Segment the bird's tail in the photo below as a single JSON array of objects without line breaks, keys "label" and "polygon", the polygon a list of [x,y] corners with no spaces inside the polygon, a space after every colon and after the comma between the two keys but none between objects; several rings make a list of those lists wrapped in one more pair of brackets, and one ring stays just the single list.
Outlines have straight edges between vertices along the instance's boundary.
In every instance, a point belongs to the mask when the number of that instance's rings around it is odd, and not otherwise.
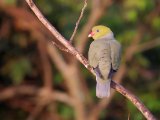
[{"label": "bird's tail", "polygon": [[102,78],[99,78],[95,81],[97,81],[96,88],[96,96],[99,98],[109,97],[110,95],[110,87],[111,79],[109,79],[105,81],[102,82],[101,80],[97,80]]}]

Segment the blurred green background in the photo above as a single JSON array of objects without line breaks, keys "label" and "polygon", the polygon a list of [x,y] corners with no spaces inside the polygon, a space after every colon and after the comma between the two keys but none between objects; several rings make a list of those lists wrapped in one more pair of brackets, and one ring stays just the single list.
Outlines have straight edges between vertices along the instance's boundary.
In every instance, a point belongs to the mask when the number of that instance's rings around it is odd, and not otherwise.
[{"label": "blurred green background", "polygon": [[[68,66],[71,65],[78,68],[79,77],[75,78],[79,83],[80,88],[77,88],[77,91],[82,91],[82,95],[76,98],[76,93],[72,93],[73,86],[69,85],[62,70],[57,67],[56,63],[49,54],[47,50],[47,43],[50,38],[54,39],[44,27],[37,19],[29,8],[25,1],[19,0],[1,0],[0,3],[0,92],[0,120],[30,120],[34,119],[41,120],[68,120],[83,119],[78,117],[76,110],[76,107],[71,106],[66,103],[61,102],[46,102],[46,104],[39,108],[36,102],[37,93],[31,94],[26,92],[24,96],[22,88],[22,93],[18,92],[15,89],[22,86],[33,86],[39,89],[49,85],[44,81],[50,80],[50,86],[53,90],[63,92],[72,97],[73,96],[78,100],[83,101],[83,113],[87,115],[97,105],[100,100],[95,97],[95,84],[94,77],[79,63],[77,63],[73,56],[68,55],[68,53],[58,51],[60,55]],[[74,45],[75,47],[79,46],[79,41],[86,36],[81,33],[85,32],[88,20],[91,18],[91,13],[100,14],[95,11],[103,6],[103,14],[88,27],[99,24],[105,25],[111,28],[115,35],[115,38],[122,44],[123,50],[122,65],[117,76],[116,80],[120,82],[126,88],[133,92],[149,109],[156,117],[160,119],[160,36],[160,0],[108,0],[106,6],[103,5],[105,0],[90,0],[87,7],[74,40]],[[69,39],[74,29],[77,20],[80,14],[84,2],[81,0],[35,0],[36,4],[45,16],[67,40]],[[104,105],[96,119],[101,120],[124,120],[129,118],[131,120],[146,120],[143,116],[131,102],[126,99],[120,94],[116,93],[111,99],[108,105]],[[91,41],[87,39],[85,45],[81,51],[87,57],[88,48]],[[69,71],[72,68],[63,68]],[[88,28],[87,34],[91,28]],[[87,120],[90,118],[83,117]],[[50,75],[50,79],[46,77]],[[11,90],[12,92],[8,92],[7,90]]]}]

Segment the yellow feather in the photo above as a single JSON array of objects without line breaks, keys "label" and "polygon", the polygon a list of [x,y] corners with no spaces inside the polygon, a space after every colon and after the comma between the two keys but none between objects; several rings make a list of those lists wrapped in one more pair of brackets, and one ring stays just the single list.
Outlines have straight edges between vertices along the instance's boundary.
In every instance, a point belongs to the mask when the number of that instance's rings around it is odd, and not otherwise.
[{"label": "yellow feather", "polygon": [[95,34],[92,36],[94,40],[100,39],[102,37],[112,32],[110,29],[110,28],[107,27],[102,25],[97,25],[99,26],[96,26],[92,28],[92,32]]}]

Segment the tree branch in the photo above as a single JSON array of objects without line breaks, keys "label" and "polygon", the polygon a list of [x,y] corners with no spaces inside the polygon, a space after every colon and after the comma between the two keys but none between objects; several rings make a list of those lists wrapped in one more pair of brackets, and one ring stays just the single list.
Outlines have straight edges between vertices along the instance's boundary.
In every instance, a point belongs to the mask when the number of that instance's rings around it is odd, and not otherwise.
[{"label": "tree branch", "polygon": [[56,66],[61,73],[64,78],[66,84],[65,85],[68,89],[68,91],[72,98],[74,98],[74,99],[76,103],[74,107],[73,105],[73,107],[75,111],[75,116],[76,120],[84,120],[85,118],[85,109],[82,97],[83,95],[82,90],[80,86],[81,86],[80,79],[78,76],[79,74],[77,70],[77,67],[72,64],[67,64],[66,62],[60,54],[56,48],[50,45],[48,45],[48,51],[51,58],[54,62]]},{"label": "tree branch", "polygon": [[43,84],[45,85],[43,86],[51,90],[52,88],[52,71],[51,66],[47,53],[47,49],[45,41],[41,39],[41,40],[38,41],[38,45],[36,46],[38,46],[39,54],[42,66],[42,75],[44,83]]},{"label": "tree branch", "polygon": [[[39,92],[42,92],[42,89],[37,87],[33,86],[22,85],[24,86],[12,87],[6,88],[0,91],[0,101],[2,101],[13,98],[14,97],[17,95],[26,95],[35,96],[41,93]],[[72,106],[76,103],[74,103],[74,99],[69,96],[65,93],[57,91],[49,91],[48,93],[48,89],[45,89],[46,91],[46,96],[50,96],[49,99],[53,101],[57,101],[65,103],[71,106]],[[44,91],[44,87],[43,89]]]},{"label": "tree branch", "polygon": [[132,93],[119,84],[118,84],[114,82],[111,83],[112,88],[113,88],[120,93],[130,100],[141,112],[146,118],[148,120],[156,120],[156,119],[144,104],[140,101],[138,97],[137,97]]},{"label": "tree branch", "polygon": [[26,0],[26,1],[32,10],[38,18],[46,27],[52,34],[54,36],[55,36],[57,40],[60,40],[58,41],[68,48],[71,52],[72,50],[72,53],[81,63],[85,65],[86,69],[87,68],[91,68],[89,69],[91,70],[93,74],[94,72],[91,67],[89,67],[89,66],[88,62],[87,62],[86,58],[81,55],[69,42],[54,28],[56,27],[53,27],[47,19],[46,19],[35,5],[32,0]]},{"label": "tree branch", "polygon": [[87,0],[84,0],[84,5],[82,9],[79,17],[76,23],[76,25],[73,33],[70,39],[70,42],[71,44],[76,33],[81,19],[82,19],[84,12],[84,11],[87,6]]},{"label": "tree branch", "polygon": [[156,38],[155,40],[151,40],[142,44],[135,46],[136,48],[136,53],[137,51],[141,52],[145,51],[160,45],[160,37]]},{"label": "tree branch", "polygon": [[[60,42],[67,48],[71,51],[72,51],[73,55],[84,65],[87,69],[95,75],[95,74],[92,67],[90,67],[88,62],[85,57],[76,50],[62,35],[51,25],[47,19],[43,16],[39,10],[35,5],[32,0],[26,0],[26,1],[32,10],[38,18],[45,26],[45,27],[49,29],[53,36],[55,36],[59,42]],[[115,90],[123,95],[129,99],[142,113],[148,120],[156,120],[156,119],[152,114],[144,105],[139,99],[130,92],[124,88],[120,85],[116,83],[113,80],[111,83],[111,87],[115,89]]]}]

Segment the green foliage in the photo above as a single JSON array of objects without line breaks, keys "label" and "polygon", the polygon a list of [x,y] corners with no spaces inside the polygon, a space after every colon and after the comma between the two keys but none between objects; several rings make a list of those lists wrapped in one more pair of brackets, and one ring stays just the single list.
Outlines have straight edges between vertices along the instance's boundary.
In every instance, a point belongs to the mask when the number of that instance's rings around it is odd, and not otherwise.
[{"label": "green foliage", "polygon": [[145,103],[148,108],[156,113],[156,112],[160,112],[160,108],[159,110],[160,106],[160,101],[158,100],[156,99],[158,99],[157,96],[156,97],[154,93],[150,94],[143,94],[141,97],[141,98],[144,102],[144,105]]},{"label": "green foliage", "polygon": [[17,1],[18,0],[4,0],[4,3],[7,5],[16,5]]},{"label": "green foliage", "polygon": [[128,10],[125,12],[124,13],[125,18],[130,22],[136,22],[136,21],[138,18],[138,13],[135,9],[131,9],[129,10]]},{"label": "green foliage", "polygon": [[159,17],[155,17],[152,22],[152,27],[157,30],[159,31],[160,29],[160,17],[158,16]]},{"label": "green foliage", "polygon": [[130,79],[135,80],[138,78],[138,73],[136,71],[138,70],[134,68],[130,68],[128,71],[128,75]]},{"label": "green foliage", "polygon": [[[68,39],[69,39],[74,29],[76,21],[80,14],[82,6],[83,8],[83,3],[82,1],[68,0],[70,1],[60,0],[38,0],[37,2],[40,7],[40,8],[46,15],[47,19],[56,26],[57,26],[57,29]],[[87,14],[84,14],[84,18],[86,15]],[[62,27],[62,32],[61,30]]]},{"label": "green foliage", "polygon": [[[156,96],[153,94],[145,93],[147,94],[144,94],[140,95],[140,97],[143,102],[147,107],[148,109],[152,111],[152,113],[154,113],[155,114],[160,112],[160,108],[159,110],[160,106],[160,101],[158,101]],[[144,117],[143,116],[135,106],[129,101],[127,101],[127,106],[130,113],[130,118],[137,120],[144,120]]]},{"label": "green foliage", "polygon": [[130,0],[126,0],[124,3],[124,8],[134,8],[138,9],[142,11],[146,10],[150,8],[153,8],[154,4],[153,0],[139,0],[141,1],[137,0],[133,0],[135,1]]},{"label": "green foliage", "polygon": [[119,34],[119,31],[123,31],[124,30],[124,26],[123,25],[125,24],[123,19],[122,12],[123,12],[121,7],[117,5],[111,7],[106,11],[106,15],[105,15],[100,19],[99,24],[105,25],[111,28],[115,35]]},{"label": "green foliage", "polygon": [[136,109],[138,108],[134,108],[136,107],[129,101],[127,101],[128,112],[130,113],[130,118],[134,120],[144,120],[144,118],[142,114]]},{"label": "green foliage", "polygon": [[[45,14],[54,12],[53,11],[53,7],[52,9],[53,6],[50,0],[44,0],[46,1],[42,0],[38,0],[38,2],[37,2],[39,6],[43,12]],[[46,7],[43,7],[44,6]]]},{"label": "green foliage", "polygon": [[18,84],[24,79],[25,75],[29,74],[31,71],[31,67],[30,62],[26,59],[19,59],[21,60],[14,61],[10,67],[10,73],[9,74],[11,78],[12,78],[14,83],[17,84]]},{"label": "green foliage", "polygon": [[56,83],[57,85],[62,83],[63,79],[61,74],[57,73],[58,74],[55,74],[54,81],[55,85]]},{"label": "green foliage", "polygon": [[135,56],[137,59],[138,64],[142,67],[145,67],[146,68],[150,66],[150,61],[147,59],[141,54],[136,54],[136,56]]},{"label": "green foliage", "polygon": [[21,58],[19,59],[18,59],[11,61],[5,65],[3,69],[2,70],[3,74],[8,75],[9,75],[10,78],[13,79],[13,83],[15,84],[19,84],[23,81],[25,76],[31,72],[31,66],[30,62],[26,59],[25,58]]},{"label": "green foliage", "polygon": [[121,43],[122,44],[125,46],[123,48],[128,46],[129,44],[130,46],[130,42],[131,43],[133,38],[137,33],[138,32],[132,29],[128,30],[126,30],[126,31],[117,36],[117,38]]},{"label": "green foliage", "polygon": [[59,104],[58,109],[58,111],[63,119],[65,120],[69,120],[73,119],[73,109],[70,107],[63,104]]}]

